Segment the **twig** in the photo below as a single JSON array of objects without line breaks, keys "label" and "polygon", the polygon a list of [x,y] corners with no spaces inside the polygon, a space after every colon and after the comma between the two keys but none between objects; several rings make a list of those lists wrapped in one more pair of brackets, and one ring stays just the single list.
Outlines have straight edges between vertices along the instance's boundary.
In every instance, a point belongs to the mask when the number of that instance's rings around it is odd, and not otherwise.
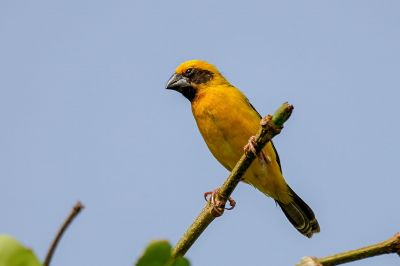
[{"label": "twig", "polygon": [[400,233],[394,234],[394,236],[387,240],[376,244],[364,247],[359,249],[348,251],[325,257],[320,258],[310,257],[304,257],[296,266],[330,266],[342,264],[375,256],[384,254],[397,253],[400,257]]},{"label": "twig", "polygon": [[[259,153],[263,148],[275,135],[279,134],[284,124],[290,116],[294,107],[285,102],[275,113],[273,116],[269,115],[261,120],[261,128],[257,134],[254,146],[256,153]],[[176,258],[184,255],[201,234],[216,217],[213,206],[207,204],[173,249],[172,256]],[[219,201],[226,202],[242,178],[244,174],[256,157],[254,153],[250,152],[242,155],[240,159],[226,180],[220,188],[216,196]]]},{"label": "twig", "polygon": [[69,215],[66,219],[57,233],[55,238],[54,238],[48,251],[45,260],[43,264],[45,266],[49,266],[53,255],[58,244],[62,236],[66,230],[67,228],[84,207],[81,202],[78,201],[74,206]]}]

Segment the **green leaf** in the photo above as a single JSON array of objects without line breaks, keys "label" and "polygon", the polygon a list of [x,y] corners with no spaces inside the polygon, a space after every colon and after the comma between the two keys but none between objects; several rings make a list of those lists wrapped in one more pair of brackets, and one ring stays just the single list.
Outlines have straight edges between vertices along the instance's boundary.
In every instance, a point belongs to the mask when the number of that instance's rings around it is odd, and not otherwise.
[{"label": "green leaf", "polygon": [[171,256],[171,245],[165,240],[160,240],[158,241],[154,241],[149,244],[145,250],[143,255],[141,256],[136,264],[136,266],[163,266],[167,264]]},{"label": "green leaf", "polygon": [[171,245],[165,240],[159,240],[157,241],[153,241],[148,245],[143,254],[139,259],[136,264],[136,266],[188,266],[190,265],[188,260],[184,258],[178,258],[174,260],[171,258],[172,250]]},{"label": "green leaf", "polygon": [[172,266],[190,266],[190,265],[189,261],[186,258],[180,257],[176,259],[172,264]]},{"label": "green leaf", "polygon": [[40,266],[42,265],[32,250],[24,246],[11,236],[5,235],[0,235],[0,266]]}]

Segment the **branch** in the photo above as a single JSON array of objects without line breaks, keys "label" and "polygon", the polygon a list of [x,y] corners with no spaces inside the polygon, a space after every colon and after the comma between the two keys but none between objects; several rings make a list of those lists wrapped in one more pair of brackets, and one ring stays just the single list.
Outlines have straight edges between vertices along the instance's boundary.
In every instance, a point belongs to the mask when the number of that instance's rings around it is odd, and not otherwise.
[{"label": "branch", "polygon": [[[255,138],[255,142],[254,146],[257,155],[264,147],[275,135],[279,134],[284,124],[290,116],[294,107],[285,102],[275,113],[273,116],[268,115],[261,120],[261,127]],[[201,234],[216,217],[213,206],[208,203],[175,246],[172,252],[172,256],[176,258],[177,257],[184,256],[189,249]],[[230,174],[219,190],[216,196],[218,201],[226,202],[238,184],[249,167],[256,157],[254,153],[249,152],[242,155],[242,156]]]},{"label": "branch", "polygon": [[46,256],[45,260],[43,264],[45,266],[49,266],[53,255],[58,244],[62,236],[63,235],[67,228],[84,207],[81,203],[81,202],[78,201],[74,206],[69,215],[66,219],[57,233],[55,238],[53,240]]},{"label": "branch", "polygon": [[342,264],[375,256],[384,254],[397,253],[400,257],[400,233],[394,234],[394,236],[387,240],[373,245],[367,246],[362,248],[341,253],[321,258],[309,257],[303,257],[297,266],[330,266]]}]

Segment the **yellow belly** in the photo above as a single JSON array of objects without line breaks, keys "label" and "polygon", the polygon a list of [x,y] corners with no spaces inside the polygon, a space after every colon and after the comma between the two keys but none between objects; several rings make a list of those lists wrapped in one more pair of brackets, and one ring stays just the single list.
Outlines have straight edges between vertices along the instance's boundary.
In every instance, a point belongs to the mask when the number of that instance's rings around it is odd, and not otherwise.
[{"label": "yellow belly", "polygon": [[[260,119],[256,111],[251,108],[243,94],[233,88],[228,87],[223,89],[208,90],[198,97],[198,101],[193,101],[192,106],[192,110],[199,129],[208,147],[216,159],[227,169],[231,171],[243,153],[243,148],[247,143],[249,138],[258,132]],[[243,181],[254,186],[262,192],[284,203],[290,202],[291,198],[285,181],[280,169],[272,144],[268,143],[263,150],[264,154],[270,158],[271,162],[263,165],[256,159],[252,164],[246,173]]]}]

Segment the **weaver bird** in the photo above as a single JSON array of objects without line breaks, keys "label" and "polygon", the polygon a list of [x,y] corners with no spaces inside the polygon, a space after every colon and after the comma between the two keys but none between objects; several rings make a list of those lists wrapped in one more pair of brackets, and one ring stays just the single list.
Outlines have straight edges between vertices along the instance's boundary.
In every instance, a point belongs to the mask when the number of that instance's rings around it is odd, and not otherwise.
[{"label": "weaver bird", "polygon": [[[261,117],[243,93],[227,81],[215,66],[204,61],[196,60],[191,60],[183,63],[176,68],[175,72],[166,84],[166,89],[178,91],[190,101],[193,114],[200,132],[212,154],[230,172],[243,154],[243,148],[251,137],[256,134],[259,128]],[[252,185],[264,194],[273,198],[278,204],[288,219],[299,232],[308,237],[320,231],[319,225],[312,210],[287,184],[282,173],[279,156],[271,140],[263,149],[261,153],[265,160],[254,160],[242,179],[244,182]],[[251,140],[247,146],[251,146]]]}]

